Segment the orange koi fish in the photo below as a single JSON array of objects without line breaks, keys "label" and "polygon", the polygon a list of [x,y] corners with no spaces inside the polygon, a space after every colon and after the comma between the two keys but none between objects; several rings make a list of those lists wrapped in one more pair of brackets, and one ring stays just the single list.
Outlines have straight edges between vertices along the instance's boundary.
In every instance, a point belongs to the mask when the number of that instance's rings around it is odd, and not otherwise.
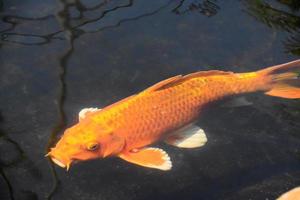
[{"label": "orange koi fish", "polygon": [[203,109],[205,105],[223,98],[229,96],[260,91],[268,95],[291,99],[295,99],[300,98],[299,76],[300,64],[300,59],[292,62],[271,67],[254,72],[242,73],[237,73],[213,70],[193,73],[184,76],[180,75],[172,77],[158,83],[139,93],[126,98],[102,109],[92,108],[83,109],[79,114],[79,123],[67,129],[55,147],[46,155],[51,157],[52,161],[61,167],[69,169],[70,165],[75,161],[81,161],[112,156],[116,156],[127,161],[141,166],[163,170],[170,170],[172,166],[171,160],[166,152],[161,149],[148,146],[160,141],[164,141],[169,144],[182,148],[194,148],[203,146],[207,141],[207,137],[201,128],[193,124]]}]

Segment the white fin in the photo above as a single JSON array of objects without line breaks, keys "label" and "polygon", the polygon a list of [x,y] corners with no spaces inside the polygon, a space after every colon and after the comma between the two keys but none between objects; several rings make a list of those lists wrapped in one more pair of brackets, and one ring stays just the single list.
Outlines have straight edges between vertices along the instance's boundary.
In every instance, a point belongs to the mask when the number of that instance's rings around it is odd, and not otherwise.
[{"label": "white fin", "polygon": [[94,108],[86,108],[82,109],[79,113],[79,121],[84,119],[87,115],[89,113],[95,112],[100,110],[102,109]]},{"label": "white fin", "polygon": [[123,153],[119,155],[119,157],[127,161],[141,166],[158,169],[166,171],[166,170],[170,170],[172,167],[172,163],[169,156],[168,155],[164,150],[157,148],[153,148],[149,147],[151,148],[144,148],[136,151]]},{"label": "white fin", "polygon": [[205,134],[204,130],[197,126],[193,125],[189,125],[187,126],[182,128],[178,130],[167,138],[166,140],[166,144],[167,143],[174,146],[182,148],[193,148],[200,147],[206,144],[207,140],[206,134]]}]

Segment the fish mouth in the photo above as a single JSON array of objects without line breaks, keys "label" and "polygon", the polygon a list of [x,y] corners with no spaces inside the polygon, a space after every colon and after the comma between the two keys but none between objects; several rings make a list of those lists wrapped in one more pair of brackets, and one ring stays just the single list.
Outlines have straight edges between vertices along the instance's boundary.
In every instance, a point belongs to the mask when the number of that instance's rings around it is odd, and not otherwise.
[{"label": "fish mouth", "polygon": [[53,157],[51,157],[51,159],[54,163],[63,168],[66,168],[67,172],[69,170],[71,162],[70,162],[66,164],[65,164],[61,161]]},{"label": "fish mouth", "polygon": [[62,163],[62,162],[55,158],[51,157],[52,161],[59,166],[63,168],[67,167],[66,166],[66,165]]},{"label": "fish mouth", "polygon": [[49,156],[52,162],[59,166],[59,167],[66,168],[67,172],[68,171],[73,160],[71,159],[58,159],[56,155],[55,157],[53,154],[53,149],[52,147],[51,151],[46,154],[45,157],[48,157]]}]

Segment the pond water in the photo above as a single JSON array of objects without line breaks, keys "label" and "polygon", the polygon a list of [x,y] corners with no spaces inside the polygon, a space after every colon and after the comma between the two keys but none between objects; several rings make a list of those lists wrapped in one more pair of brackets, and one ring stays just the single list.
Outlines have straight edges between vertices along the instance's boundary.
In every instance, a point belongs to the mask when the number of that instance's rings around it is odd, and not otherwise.
[{"label": "pond water", "polygon": [[213,107],[204,114],[198,122],[206,131],[209,143],[200,149],[179,149],[160,143],[156,145],[168,152],[173,162],[173,169],[167,172],[136,166],[116,158],[89,161],[76,164],[67,172],[63,169],[53,165],[44,155],[57,141],[65,128],[77,122],[79,110],[86,107],[103,107],[146,88],[159,81],[177,74],[185,74],[201,70],[215,69],[239,72],[252,71],[300,58],[300,3],[296,0],[258,1],[176,0],[137,1],[131,0],[58,0],[0,0],[1,21],[0,26],[0,89],[1,93],[0,104],[1,125],[0,140],[0,199],[27,200],[31,199],[76,200],[97,200],[204,199],[210,200],[219,199],[274,199],[287,190],[300,185],[300,100],[286,100],[260,94],[246,95],[253,105],[235,108]]}]

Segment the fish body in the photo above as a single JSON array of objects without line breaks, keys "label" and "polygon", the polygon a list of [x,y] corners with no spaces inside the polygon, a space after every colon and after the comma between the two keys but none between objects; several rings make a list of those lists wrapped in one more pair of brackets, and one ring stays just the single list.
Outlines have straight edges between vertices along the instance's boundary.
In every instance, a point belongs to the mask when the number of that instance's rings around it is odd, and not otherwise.
[{"label": "fish body", "polygon": [[259,86],[254,84],[256,80],[251,77],[251,74],[247,75],[222,72],[215,72],[209,75],[205,72],[188,75],[187,77],[177,76],[170,79],[170,84],[178,80],[183,81],[178,84],[168,86],[169,80],[158,84],[136,95],[130,97],[126,100],[92,114],[85,120],[91,120],[97,123],[104,123],[111,127],[118,135],[126,140],[125,150],[130,150],[134,148],[138,148],[149,145],[170,133],[194,121],[206,105],[225,96],[244,92],[255,91]]},{"label": "fish body", "polygon": [[139,93],[126,98],[102,109],[86,109],[81,112],[79,118],[79,123],[68,129],[66,131],[62,138],[57,144],[49,153],[53,161],[63,167],[68,167],[75,160],[85,160],[110,156],[117,156],[129,162],[148,167],[164,170],[169,170],[172,166],[169,156],[162,149],[146,147],[158,141],[163,140],[172,145],[184,148],[193,148],[202,146],[206,143],[207,139],[203,130],[199,127],[192,125],[206,105],[229,96],[260,91],[264,92],[269,95],[285,98],[300,98],[300,88],[292,86],[295,81],[298,81],[298,74],[293,71],[300,69],[300,59],[289,63],[267,68],[256,72],[240,73],[226,72],[217,70],[197,72],[183,76],[179,75],[160,82]]}]

